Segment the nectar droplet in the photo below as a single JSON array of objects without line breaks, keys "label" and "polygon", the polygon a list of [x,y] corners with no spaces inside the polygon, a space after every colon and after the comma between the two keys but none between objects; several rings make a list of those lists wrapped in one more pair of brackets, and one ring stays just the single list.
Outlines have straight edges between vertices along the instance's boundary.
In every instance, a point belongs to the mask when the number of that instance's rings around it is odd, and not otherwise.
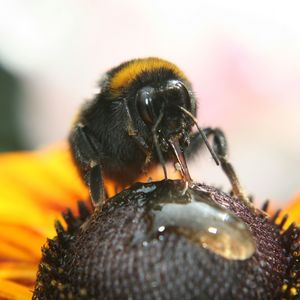
[{"label": "nectar droplet", "polygon": [[181,190],[173,186],[172,190],[165,189],[161,189],[153,194],[152,200],[145,203],[147,210],[145,217],[150,221],[148,231],[143,239],[145,242],[154,239],[162,240],[165,235],[172,233],[182,235],[191,241],[215,253],[228,259],[237,260],[244,260],[249,258],[255,253],[256,245],[248,226],[244,222],[228,210],[216,204],[211,197],[209,193],[189,187],[185,193],[181,193]]}]

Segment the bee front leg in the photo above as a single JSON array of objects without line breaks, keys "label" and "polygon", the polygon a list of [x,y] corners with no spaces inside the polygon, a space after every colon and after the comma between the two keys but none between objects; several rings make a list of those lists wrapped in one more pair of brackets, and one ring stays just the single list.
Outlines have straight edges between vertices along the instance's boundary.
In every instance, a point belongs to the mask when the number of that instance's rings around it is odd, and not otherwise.
[{"label": "bee front leg", "polygon": [[134,127],[133,121],[130,110],[129,108],[127,99],[124,99],[123,105],[124,105],[125,112],[127,116],[127,130],[128,136],[130,136],[136,143],[143,152],[147,155],[149,154],[149,147],[146,142],[144,138],[140,135],[139,131]]},{"label": "bee front leg", "polygon": [[79,123],[73,130],[70,136],[70,142],[74,157],[75,160],[78,164],[83,178],[89,189],[91,199],[92,203],[95,207],[102,207],[106,198],[105,195],[105,191],[102,173],[102,170],[100,157],[97,145],[98,143],[92,134],[88,130],[85,126]]},{"label": "bee front leg", "polygon": [[[194,157],[198,152],[201,148],[204,143],[204,141],[200,133],[198,131],[191,134],[190,134],[189,138],[189,142],[188,146],[185,151],[185,154],[188,159],[190,159]],[[212,135],[215,130],[215,129],[208,127],[202,129],[207,138],[211,135]]]},{"label": "bee front leg", "polygon": [[[247,205],[252,207],[253,205],[250,198],[247,195],[241,185],[232,164],[228,161],[228,150],[227,141],[224,133],[221,129],[217,128],[212,128],[208,127],[203,129],[203,130],[207,137],[213,136],[213,149],[217,156],[220,162],[222,170],[223,170],[230,182],[232,187],[232,191],[235,196],[243,200]],[[187,152],[188,157],[192,155],[193,153],[198,151],[204,143],[204,142],[200,134],[198,132],[191,134],[191,142],[189,148],[190,148]]]}]

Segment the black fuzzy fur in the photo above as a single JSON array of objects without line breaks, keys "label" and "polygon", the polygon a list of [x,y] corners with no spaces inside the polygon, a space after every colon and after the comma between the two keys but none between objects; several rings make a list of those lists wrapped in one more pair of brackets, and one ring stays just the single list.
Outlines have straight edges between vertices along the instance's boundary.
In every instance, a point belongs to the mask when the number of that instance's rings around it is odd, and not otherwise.
[{"label": "black fuzzy fur", "polygon": [[[100,83],[100,93],[93,99],[84,105],[69,137],[70,144],[74,159],[84,179],[88,170],[90,160],[95,160],[99,163],[105,176],[110,178],[123,185],[127,185],[131,183],[145,171],[146,169],[158,164],[157,154],[154,150],[152,130],[143,121],[137,109],[135,101],[136,93],[143,87],[148,85],[153,87],[158,88],[167,81],[173,79],[180,80],[185,85],[189,92],[191,104],[191,113],[196,115],[196,101],[191,90],[191,84],[183,78],[179,78],[172,70],[165,68],[156,69],[152,71],[142,72],[126,87],[118,91],[117,94],[111,91],[110,86],[110,82],[117,72],[130,64],[130,60],[107,72]],[[87,132],[94,137],[97,157],[91,157],[80,162],[81,152],[77,149],[83,144],[82,139],[76,137],[76,125],[85,126]],[[134,128],[139,136],[143,138],[148,147],[148,154],[144,151],[136,140],[128,132],[129,121],[126,112],[124,102],[126,98],[132,118]],[[177,119],[184,118],[182,112],[167,111],[165,118],[162,123],[161,128],[168,128],[168,115],[175,114]],[[191,131],[191,124],[189,124],[179,130]],[[171,153],[165,153],[165,160],[173,159]],[[83,149],[86,145],[82,145]]]}]

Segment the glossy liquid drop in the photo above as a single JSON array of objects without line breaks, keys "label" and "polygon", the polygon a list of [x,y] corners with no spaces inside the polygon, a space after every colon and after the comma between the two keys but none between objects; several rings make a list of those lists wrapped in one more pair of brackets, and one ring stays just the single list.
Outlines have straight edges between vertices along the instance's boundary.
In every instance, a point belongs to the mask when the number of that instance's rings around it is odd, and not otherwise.
[{"label": "glossy liquid drop", "polygon": [[[215,253],[228,259],[237,260],[244,260],[250,257],[254,254],[256,247],[253,237],[246,224],[240,219],[226,209],[218,205],[213,201],[208,193],[190,188],[177,190],[177,187],[168,185],[173,190],[163,189],[157,189],[153,195],[152,200],[145,204],[147,209],[146,217],[150,222],[146,240],[157,238],[161,240],[170,232],[185,236],[191,241]],[[179,192],[184,190],[184,194]]]}]

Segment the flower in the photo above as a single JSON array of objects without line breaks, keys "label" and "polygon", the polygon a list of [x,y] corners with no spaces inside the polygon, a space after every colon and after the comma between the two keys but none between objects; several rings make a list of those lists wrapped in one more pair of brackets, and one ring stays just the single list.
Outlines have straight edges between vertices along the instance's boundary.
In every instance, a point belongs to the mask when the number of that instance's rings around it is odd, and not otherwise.
[{"label": "flower", "polygon": [[55,236],[54,220],[59,219],[62,211],[67,207],[74,208],[78,199],[87,199],[87,190],[81,181],[73,164],[66,144],[59,144],[40,151],[8,153],[0,156],[0,277],[0,299],[30,299],[36,276],[37,266],[41,257],[41,247],[45,242],[47,237]]},{"label": "flower", "polygon": [[[81,180],[73,163],[67,143],[60,143],[38,151],[9,153],[0,155],[0,286],[0,299],[31,299],[38,265],[41,257],[41,249],[47,238],[51,238],[56,235],[54,221],[61,218],[61,214],[67,207],[76,210],[78,200],[88,200],[88,190]],[[287,209],[293,220],[300,222],[300,195]],[[115,187],[110,180],[105,180],[109,198],[115,193]],[[161,167],[155,174],[154,179],[163,177]],[[147,177],[141,177],[138,181],[145,181]],[[171,177],[176,177],[173,173]]]}]

